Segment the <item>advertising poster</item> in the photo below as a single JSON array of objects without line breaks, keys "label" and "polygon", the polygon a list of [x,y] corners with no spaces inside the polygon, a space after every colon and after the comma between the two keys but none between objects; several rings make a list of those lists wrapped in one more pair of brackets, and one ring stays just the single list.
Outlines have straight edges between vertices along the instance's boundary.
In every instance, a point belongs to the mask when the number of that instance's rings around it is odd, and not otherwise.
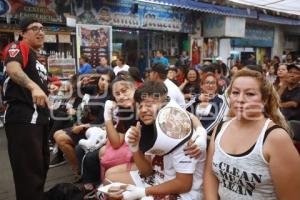
[{"label": "advertising poster", "polygon": [[69,78],[76,73],[76,66],[75,59],[73,58],[68,58],[64,59],[58,58],[48,58],[48,72],[52,73],[53,75],[58,77],[61,79],[67,79]]},{"label": "advertising poster", "polygon": [[[101,57],[105,57],[108,61],[109,64],[111,62],[112,42],[112,26],[95,25],[77,24],[76,28],[77,34],[76,33],[77,39],[77,55],[85,55],[89,57],[90,62],[89,62],[93,67],[94,68],[98,66]],[[78,61],[78,67],[79,65],[79,59]]]},{"label": "advertising poster", "polygon": [[210,58],[217,57],[218,55],[218,44],[219,46],[218,39],[216,38],[205,38],[204,41],[204,45],[203,43],[204,48],[203,57],[206,58]]},{"label": "advertising poster", "polygon": [[191,44],[192,52],[191,50],[192,66],[194,66],[200,64],[202,61],[202,56],[201,58],[202,50],[202,43],[203,43],[202,39],[198,38],[191,38]]}]

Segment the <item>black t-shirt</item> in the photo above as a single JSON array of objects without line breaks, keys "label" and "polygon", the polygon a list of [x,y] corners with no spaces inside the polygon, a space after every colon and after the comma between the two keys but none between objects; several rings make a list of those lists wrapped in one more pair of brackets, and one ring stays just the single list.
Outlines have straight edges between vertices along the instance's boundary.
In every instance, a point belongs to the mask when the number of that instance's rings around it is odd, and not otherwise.
[{"label": "black t-shirt", "polygon": [[[4,100],[8,105],[6,112],[5,121],[7,123],[20,123],[43,124],[47,124],[49,121],[49,112],[48,108],[44,108],[37,106],[33,103],[31,92],[26,88],[19,85],[11,80],[9,76],[5,73],[5,81],[3,86],[4,96]],[[44,65],[42,65],[37,59],[37,55],[26,43],[22,42],[13,43],[9,44],[5,49],[3,53],[3,57],[5,61],[5,65],[11,61],[15,61],[20,63],[25,74],[41,88],[46,94],[48,93],[47,86],[47,71]]]},{"label": "black t-shirt", "polygon": [[151,149],[155,142],[156,136],[156,130],[154,124],[148,125],[146,125],[141,122],[142,127],[141,128],[141,138],[139,143],[139,147],[140,151],[144,152],[144,153]]},{"label": "black t-shirt", "polygon": [[284,115],[287,120],[300,120],[300,83],[298,86],[291,90],[288,90],[288,88],[285,90],[281,97],[281,101],[282,103],[290,101],[294,101],[297,102],[297,107],[295,108],[281,108],[281,111],[283,115]]},{"label": "black t-shirt", "polygon": [[135,126],[137,122],[136,115],[136,114],[135,110],[129,109],[131,108],[126,108],[118,107],[118,112],[117,117],[119,118],[117,124],[116,128],[117,132],[125,134],[128,129],[132,126]]},{"label": "black t-shirt", "polygon": [[104,94],[103,95],[93,96],[93,98],[91,98],[88,104],[90,105],[88,105],[91,110],[91,114],[97,117],[96,118],[96,119],[89,123],[92,124],[103,124],[104,122],[104,107],[106,100],[110,99],[110,97],[108,95]]}]

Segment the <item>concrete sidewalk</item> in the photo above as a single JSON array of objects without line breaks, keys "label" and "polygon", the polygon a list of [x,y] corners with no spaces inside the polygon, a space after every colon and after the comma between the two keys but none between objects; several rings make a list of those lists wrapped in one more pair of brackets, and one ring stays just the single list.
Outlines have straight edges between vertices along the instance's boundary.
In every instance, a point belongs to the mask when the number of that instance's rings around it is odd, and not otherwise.
[{"label": "concrete sidewalk", "polygon": [[[15,200],[15,193],[14,188],[13,177],[12,173],[8,156],[7,147],[6,135],[5,134],[4,128],[1,128],[0,131],[0,200]],[[55,168],[49,169],[46,183],[45,190],[47,190],[55,185],[55,184],[65,182],[71,182],[74,178],[72,174],[70,166],[66,164]]]}]

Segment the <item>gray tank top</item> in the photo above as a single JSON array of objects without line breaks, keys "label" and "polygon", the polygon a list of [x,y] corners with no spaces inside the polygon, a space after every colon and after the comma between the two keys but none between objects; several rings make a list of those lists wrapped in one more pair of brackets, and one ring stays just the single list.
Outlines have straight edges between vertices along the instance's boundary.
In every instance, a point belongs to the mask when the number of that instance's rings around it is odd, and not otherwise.
[{"label": "gray tank top", "polygon": [[233,119],[226,123],[225,123],[217,136],[215,142],[215,151],[213,157],[213,162],[212,164],[213,170],[219,181],[219,185],[218,192],[221,200],[241,200],[239,199],[248,200],[275,200],[277,199],[271,177],[268,162],[264,159],[263,152],[263,139],[269,123],[271,120],[267,119],[262,129],[254,147],[251,152],[246,155],[240,156],[232,156],[223,151],[220,145],[220,141],[222,138],[224,132],[228,126],[234,119]]}]

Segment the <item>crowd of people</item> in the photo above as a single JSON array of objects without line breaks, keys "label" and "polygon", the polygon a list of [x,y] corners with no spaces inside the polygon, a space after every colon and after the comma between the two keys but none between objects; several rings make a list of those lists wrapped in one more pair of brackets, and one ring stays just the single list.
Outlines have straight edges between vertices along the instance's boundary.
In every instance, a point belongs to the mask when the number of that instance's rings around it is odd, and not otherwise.
[{"label": "crowd of people", "polygon": [[[64,163],[66,158],[70,163],[77,182],[82,182],[86,194],[93,197],[98,186],[118,182],[131,185],[130,192],[122,189],[117,192],[97,194],[101,197],[106,195],[114,199],[140,199],[150,195],[155,199],[234,199],[238,198],[253,199],[296,199],[300,196],[296,192],[299,185],[299,179],[287,188],[285,184],[293,174],[299,174],[299,155],[292,140],[299,122],[300,68],[295,64],[281,63],[265,72],[261,65],[246,65],[235,70],[234,65],[227,75],[219,63],[210,63],[198,68],[182,65],[175,67],[169,67],[162,62],[154,62],[149,70],[146,70],[144,76],[140,75],[137,67],[129,67],[121,57],[117,62],[118,69],[109,66],[96,74],[87,74],[77,80],[77,88],[83,96],[82,101],[87,107],[98,107],[94,114],[90,113],[90,118],[87,122],[82,118],[78,119],[81,124],[55,131],[53,142],[58,145],[60,159],[54,159],[51,166]],[[193,135],[201,136],[193,143],[194,139],[185,141],[182,146],[169,153],[168,140],[161,144],[154,141],[167,139],[159,136],[159,132],[164,132],[163,127],[158,120],[160,112],[172,106],[174,102],[183,113],[187,113],[193,123],[186,125],[195,131]],[[175,134],[176,130],[185,130],[180,127],[185,121],[179,114],[172,113],[168,119],[168,114],[163,115],[166,119],[166,127]],[[91,127],[99,127],[106,132],[107,142],[97,146],[97,139],[86,134]],[[89,148],[79,143],[81,139],[89,141],[98,148]],[[100,136],[101,130],[94,129],[93,134]],[[82,81],[86,79],[93,79],[97,76],[98,81]],[[275,147],[281,145],[288,146],[284,150]],[[95,105],[88,102],[93,100],[99,103]],[[206,157],[206,141],[209,145]],[[98,97],[102,94],[106,94],[104,99]],[[96,85],[97,89],[91,90],[92,85]],[[105,78],[105,86],[100,85]],[[92,122],[96,117],[97,125]],[[89,101],[84,101],[88,95]],[[282,162],[287,163],[286,167]],[[164,134],[168,134],[166,129]]]},{"label": "crowd of people", "polygon": [[[189,200],[212,199],[284,199],[295,200],[300,198],[300,170],[299,143],[297,129],[300,123],[300,66],[292,62],[282,63],[276,58],[272,62],[266,61],[263,66],[257,65],[242,65],[238,63],[228,70],[224,63],[206,63],[200,66],[190,66],[189,59],[185,52],[178,60],[175,66],[171,67],[167,58],[159,50],[148,69],[139,66],[128,66],[121,56],[110,66],[105,58],[101,58],[98,68],[94,69],[88,64],[88,58],[81,55],[80,62],[81,66],[78,74],[74,74],[62,91],[62,82],[56,76],[47,76],[46,70],[37,57],[38,50],[43,44],[44,34],[41,23],[33,19],[24,19],[21,23],[21,41],[9,45],[5,52],[6,78],[3,85],[6,108],[5,129],[8,141],[8,150],[14,176],[17,199],[46,199],[43,190],[48,169],[69,162],[74,176],[74,183],[80,183],[85,199],[154,199],[158,200],[175,199]],[[49,164],[49,149],[52,150],[52,159]],[[141,67],[144,73],[140,72]]]}]

